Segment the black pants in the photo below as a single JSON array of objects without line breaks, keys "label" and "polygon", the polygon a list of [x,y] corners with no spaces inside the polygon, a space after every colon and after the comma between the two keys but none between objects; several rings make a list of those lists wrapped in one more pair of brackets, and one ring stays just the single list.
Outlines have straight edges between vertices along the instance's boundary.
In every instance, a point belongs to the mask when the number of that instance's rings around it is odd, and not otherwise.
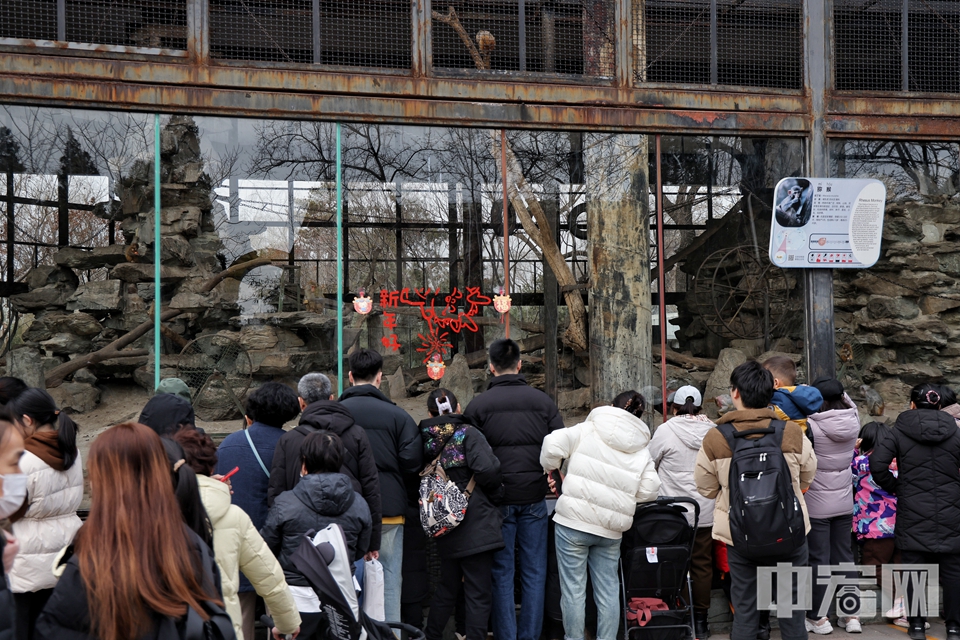
[{"label": "black pants", "polygon": [[[822,617],[818,614],[827,591],[827,584],[819,584],[818,575],[818,567],[843,563],[853,563],[854,559],[850,533],[852,524],[852,518],[850,514],[826,519],[810,519],[811,528],[806,538],[809,550],[809,565],[812,569],[813,593],[812,609],[807,612],[807,617],[814,621]],[[855,578],[857,574],[853,572],[850,576]]]},{"label": "black pants", "polygon": [[36,621],[53,592],[53,588],[31,592],[14,594],[16,608],[17,640],[32,640],[36,637],[35,628]]},{"label": "black pants", "polygon": [[[939,577],[943,592],[943,605],[945,622],[949,628],[960,627],[960,554],[946,554],[901,550],[903,564],[939,564]],[[907,596],[904,603],[909,618],[909,609],[912,598],[912,582],[907,587]],[[929,611],[930,617],[935,617],[939,612]]]},{"label": "black pants", "polygon": [[[756,640],[759,628],[759,613],[757,608],[758,574],[757,567],[762,566],[775,566],[779,562],[788,562],[795,567],[805,567],[808,560],[808,550],[806,542],[790,556],[762,562],[752,561],[737,554],[734,546],[727,546],[731,583],[730,596],[734,611],[734,620],[730,640]],[[807,640],[807,635],[804,620],[805,614],[804,610],[797,610],[788,618],[780,618],[781,637],[785,640]],[[792,602],[797,602],[797,589],[794,583],[792,591]],[[786,589],[781,580],[778,584],[778,589]]]},{"label": "black pants", "polygon": [[440,582],[432,599],[425,633],[427,640],[441,640],[445,626],[454,610],[461,585],[464,591],[466,608],[466,640],[486,640],[488,625],[492,604],[492,570],[494,551],[489,551],[460,558],[442,558]]}]

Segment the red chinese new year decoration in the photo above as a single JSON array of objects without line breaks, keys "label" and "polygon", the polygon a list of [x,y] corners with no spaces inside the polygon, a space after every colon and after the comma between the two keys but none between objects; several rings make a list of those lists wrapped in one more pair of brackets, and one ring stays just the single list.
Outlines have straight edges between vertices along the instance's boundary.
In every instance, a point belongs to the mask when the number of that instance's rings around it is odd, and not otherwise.
[{"label": "red chinese new year decoration", "polygon": [[441,356],[436,352],[427,363],[427,372],[430,379],[435,380],[440,380],[443,376],[445,372],[445,365],[442,360]]},{"label": "red chinese new year decoration", "polygon": [[464,331],[478,332],[479,328],[472,318],[481,313],[482,307],[492,304],[491,298],[482,294],[480,287],[467,287],[464,292],[455,287],[449,294],[444,295],[437,289],[424,288],[380,291],[379,302],[383,310],[383,328],[391,333],[382,339],[384,346],[397,352],[401,346],[394,332],[397,326],[396,313],[389,313],[387,309],[396,309],[402,306],[419,308],[422,319],[427,323],[428,332],[417,334],[423,345],[416,350],[424,355],[423,363],[429,364],[434,354],[442,360],[452,347],[449,334]]},{"label": "red chinese new year decoration", "polygon": [[497,292],[493,299],[494,308],[501,314],[501,321],[503,320],[502,316],[510,311],[512,304],[512,300],[503,287],[498,287]]},{"label": "red chinese new year decoration", "polygon": [[373,307],[373,300],[365,295],[364,289],[360,289],[357,297],[354,298],[353,305],[356,312],[365,315],[371,312]]}]

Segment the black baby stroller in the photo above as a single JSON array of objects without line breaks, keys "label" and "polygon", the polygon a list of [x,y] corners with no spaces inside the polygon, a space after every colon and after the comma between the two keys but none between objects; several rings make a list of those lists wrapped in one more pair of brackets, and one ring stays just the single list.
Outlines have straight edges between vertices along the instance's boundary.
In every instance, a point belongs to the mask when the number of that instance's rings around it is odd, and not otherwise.
[{"label": "black baby stroller", "polygon": [[[323,640],[396,640],[392,628],[406,632],[408,640],[424,640],[424,633],[413,626],[397,622],[382,622],[371,619],[358,605],[356,588],[342,530],[334,523],[319,532],[310,532],[304,536],[297,550],[291,557],[294,566],[306,579],[318,597],[323,618],[313,637]],[[264,615],[263,623],[272,629],[273,623]]]},{"label": "black baby stroller", "polygon": [[[688,572],[690,565],[700,508],[694,499],[682,497],[660,497],[656,501],[639,505],[636,511],[632,528],[624,534],[621,553],[621,573],[624,608],[624,640],[681,640],[694,637],[692,587]],[[691,504],[695,522],[690,526],[685,515],[690,510]]]}]

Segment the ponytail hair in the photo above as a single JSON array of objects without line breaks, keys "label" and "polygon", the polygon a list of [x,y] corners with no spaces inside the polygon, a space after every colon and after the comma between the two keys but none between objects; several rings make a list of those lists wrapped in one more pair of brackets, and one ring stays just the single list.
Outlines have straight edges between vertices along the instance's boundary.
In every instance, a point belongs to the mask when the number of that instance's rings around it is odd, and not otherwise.
[{"label": "ponytail hair", "polygon": [[923,383],[915,386],[910,393],[910,399],[917,409],[922,409],[937,410],[941,409],[943,401],[942,393],[939,387],[930,383]]},{"label": "ponytail hair", "polygon": [[212,526],[207,513],[202,503],[196,474],[190,464],[186,463],[186,455],[180,444],[164,436],[161,440],[171,466],[172,479],[174,491],[183,519],[189,528],[194,531],[212,550],[213,546]]},{"label": "ponytail hair", "polygon": [[692,398],[688,397],[684,404],[673,403],[673,408],[678,416],[683,415],[697,415],[702,411],[702,407],[696,405]]},{"label": "ponytail hair", "polygon": [[76,442],[78,426],[71,418],[59,410],[53,397],[45,390],[37,388],[28,388],[9,402],[6,406],[14,420],[20,422],[24,416],[30,417],[36,425],[51,425],[57,432],[57,444],[64,461],[64,470],[70,469],[79,457]]},{"label": "ponytail hair", "polygon": [[646,406],[646,402],[643,396],[636,391],[630,390],[621,393],[614,398],[612,405],[617,408],[623,409],[636,417],[641,417],[645,410]]},{"label": "ponytail hair", "polygon": [[428,411],[431,416],[435,417],[440,415],[456,413],[458,404],[456,396],[449,390],[442,388],[438,388],[432,392],[428,397],[427,404]]}]

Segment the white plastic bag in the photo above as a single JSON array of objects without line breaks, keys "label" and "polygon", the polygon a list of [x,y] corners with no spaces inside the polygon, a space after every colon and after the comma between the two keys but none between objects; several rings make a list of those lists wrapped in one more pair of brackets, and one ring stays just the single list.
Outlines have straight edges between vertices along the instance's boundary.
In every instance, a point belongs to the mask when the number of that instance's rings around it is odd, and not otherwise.
[{"label": "white plastic bag", "polygon": [[363,610],[372,620],[385,621],[384,578],[384,573],[382,565],[377,559],[364,561]]}]

